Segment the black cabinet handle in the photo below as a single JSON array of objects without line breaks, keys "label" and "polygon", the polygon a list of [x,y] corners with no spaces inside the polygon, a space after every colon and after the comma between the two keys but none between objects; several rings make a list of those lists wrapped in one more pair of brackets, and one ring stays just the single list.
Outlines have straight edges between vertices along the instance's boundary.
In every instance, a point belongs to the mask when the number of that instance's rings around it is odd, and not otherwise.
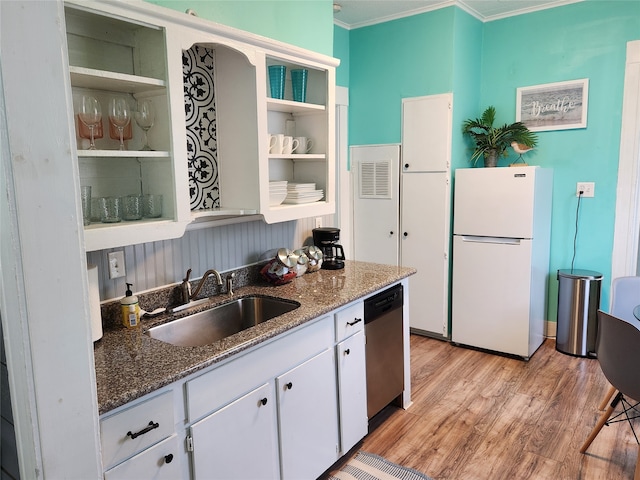
[{"label": "black cabinet handle", "polygon": [[408,235],[407,231],[406,233],[405,231],[403,234],[404,237],[407,237]]},{"label": "black cabinet handle", "polygon": [[350,349],[346,349],[344,352],[345,355],[349,355],[350,353]]},{"label": "black cabinet handle", "polygon": [[137,437],[147,433],[154,429],[155,429],[159,427],[159,423],[155,423],[152,421],[150,421],[147,427],[136,433],[132,433],[131,431],[127,432],[127,436],[128,436],[132,439],[138,438]]},{"label": "black cabinet handle", "polygon": [[292,382],[288,382],[285,386],[285,389],[289,389],[288,390],[292,389]]},{"label": "black cabinet handle", "polygon": [[394,235],[394,232],[392,231],[390,231],[390,235]]},{"label": "black cabinet handle", "polygon": [[165,463],[171,463],[173,459],[173,454],[169,454],[164,457]]},{"label": "black cabinet handle", "polygon": [[347,322],[347,325],[352,326],[362,321],[362,318],[355,318],[353,322]]},{"label": "black cabinet handle", "polygon": [[264,406],[265,405],[267,404],[268,400],[266,397],[264,398],[262,398],[259,403]]},{"label": "black cabinet handle", "polygon": [[404,166],[405,169],[408,169],[409,168],[409,164],[407,162]]}]

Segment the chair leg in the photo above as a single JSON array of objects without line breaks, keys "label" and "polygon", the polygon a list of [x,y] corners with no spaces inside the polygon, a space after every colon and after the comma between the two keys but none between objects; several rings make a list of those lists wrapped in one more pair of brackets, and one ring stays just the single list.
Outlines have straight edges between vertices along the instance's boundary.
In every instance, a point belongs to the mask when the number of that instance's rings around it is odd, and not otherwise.
[{"label": "chair leg", "polygon": [[615,409],[621,398],[622,395],[619,391],[618,393],[610,405],[600,418],[598,422],[585,442],[581,448],[579,453],[585,453],[588,448],[593,441],[596,437],[602,428],[606,423]]},{"label": "chair leg", "polygon": [[638,450],[638,455],[636,463],[635,471],[634,476],[634,480],[640,480],[640,444]]},{"label": "chair leg", "polygon": [[602,401],[598,407],[599,412],[600,411],[604,411],[607,405],[608,404],[615,393],[616,392],[616,388],[614,386],[610,385],[608,390],[605,396]]}]

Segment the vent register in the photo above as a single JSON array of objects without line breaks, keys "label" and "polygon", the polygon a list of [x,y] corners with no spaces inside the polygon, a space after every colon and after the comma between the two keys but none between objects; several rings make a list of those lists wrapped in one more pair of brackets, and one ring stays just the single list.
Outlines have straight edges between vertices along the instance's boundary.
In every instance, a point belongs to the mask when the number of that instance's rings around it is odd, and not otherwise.
[{"label": "vent register", "polygon": [[388,199],[392,198],[391,174],[392,160],[387,158],[387,160],[369,161],[364,161],[360,162],[359,175],[359,197],[365,199]]}]

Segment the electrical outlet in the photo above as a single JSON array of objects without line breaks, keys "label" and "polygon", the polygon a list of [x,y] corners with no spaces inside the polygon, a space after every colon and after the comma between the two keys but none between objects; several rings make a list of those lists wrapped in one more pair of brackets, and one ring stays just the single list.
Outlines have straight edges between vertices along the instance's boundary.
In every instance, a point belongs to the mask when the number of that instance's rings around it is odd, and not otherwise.
[{"label": "electrical outlet", "polygon": [[322,226],[322,217],[316,217],[315,220],[315,228],[321,228]]},{"label": "electrical outlet", "polygon": [[123,277],[126,275],[125,266],[124,251],[120,250],[122,251],[111,252],[108,254],[109,274],[109,278],[112,279]]},{"label": "electrical outlet", "polygon": [[595,182],[578,182],[576,189],[576,196],[579,196],[582,190],[582,197],[586,197],[590,198],[594,197],[595,191]]}]

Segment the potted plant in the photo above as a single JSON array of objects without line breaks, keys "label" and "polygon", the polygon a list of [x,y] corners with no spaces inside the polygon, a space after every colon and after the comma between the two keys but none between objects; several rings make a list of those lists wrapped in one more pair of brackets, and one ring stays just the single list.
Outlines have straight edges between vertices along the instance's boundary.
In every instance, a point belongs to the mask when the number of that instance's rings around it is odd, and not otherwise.
[{"label": "potted plant", "polygon": [[537,138],[536,134],[532,132],[521,122],[516,122],[509,125],[505,124],[499,127],[494,127],[496,109],[492,106],[488,106],[479,119],[468,119],[463,124],[463,134],[468,134],[473,140],[475,144],[475,149],[471,157],[470,161],[475,164],[479,158],[483,157],[485,167],[495,167],[500,156],[507,156],[506,148],[515,142],[528,147],[534,147],[537,142]]}]

